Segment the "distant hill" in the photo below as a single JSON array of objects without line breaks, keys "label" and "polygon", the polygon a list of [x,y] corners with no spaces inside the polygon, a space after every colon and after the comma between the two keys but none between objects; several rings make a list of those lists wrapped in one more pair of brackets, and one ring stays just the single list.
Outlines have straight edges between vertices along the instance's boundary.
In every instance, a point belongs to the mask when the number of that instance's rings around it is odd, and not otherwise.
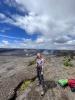
[{"label": "distant hill", "polygon": [[16,49],[4,48],[0,48],[0,55],[4,55],[13,56],[32,56],[36,55],[37,52],[40,52],[46,55],[54,55],[58,56],[71,55],[75,55],[75,50],[54,50],[40,49]]}]

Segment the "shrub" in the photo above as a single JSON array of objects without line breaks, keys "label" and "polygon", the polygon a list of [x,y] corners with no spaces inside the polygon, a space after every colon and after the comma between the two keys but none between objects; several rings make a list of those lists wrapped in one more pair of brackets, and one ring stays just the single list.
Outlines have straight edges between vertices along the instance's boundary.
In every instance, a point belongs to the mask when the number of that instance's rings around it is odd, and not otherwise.
[{"label": "shrub", "polygon": [[25,88],[26,90],[29,85],[30,85],[31,81],[32,80],[28,80],[24,81],[20,88],[20,90],[21,92],[25,90]]},{"label": "shrub", "polygon": [[72,63],[67,61],[65,61],[64,64],[66,66],[72,66]]},{"label": "shrub", "polygon": [[34,65],[36,62],[34,59],[33,61],[29,61],[28,66]]},{"label": "shrub", "polygon": [[71,58],[69,57],[65,57],[63,61],[64,61],[64,65],[67,66],[73,66],[71,62]]}]

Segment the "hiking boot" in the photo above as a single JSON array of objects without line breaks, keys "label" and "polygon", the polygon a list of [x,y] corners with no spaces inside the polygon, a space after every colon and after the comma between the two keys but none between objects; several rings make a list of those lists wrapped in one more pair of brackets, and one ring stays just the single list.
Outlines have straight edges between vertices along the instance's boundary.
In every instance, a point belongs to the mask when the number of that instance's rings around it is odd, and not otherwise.
[{"label": "hiking boot", "polygon": [[43,96],[44,95],[44,91],[41,91],[41,96]]}]

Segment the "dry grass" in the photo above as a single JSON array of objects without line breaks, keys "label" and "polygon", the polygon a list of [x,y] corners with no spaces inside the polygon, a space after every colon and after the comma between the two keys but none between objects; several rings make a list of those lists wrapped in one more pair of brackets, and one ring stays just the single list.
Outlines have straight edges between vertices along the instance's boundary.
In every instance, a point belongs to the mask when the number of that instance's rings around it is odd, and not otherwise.
[{"label": "dry grass", "polygon": [[24,81],[19,90],[21,91],[19,92],[22,92],[26,90],[31,83],[31,80],[27,80],[25,81]]}]

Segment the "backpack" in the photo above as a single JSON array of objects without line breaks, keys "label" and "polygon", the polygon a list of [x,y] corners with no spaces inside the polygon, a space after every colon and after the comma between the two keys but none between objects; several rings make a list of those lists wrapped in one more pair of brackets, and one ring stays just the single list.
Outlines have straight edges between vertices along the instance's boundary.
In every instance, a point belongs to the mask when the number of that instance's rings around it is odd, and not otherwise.
[{"label": "backpack", "polygon": [[67,84],[68,86],[68,79],[62,79],[58,80],[58,82],[60,86],[65,87]]},{"label": "backpack", "polygon": [[68,82],[68,86],[71,88],[75,88],[75,79],[69,79]]}]

